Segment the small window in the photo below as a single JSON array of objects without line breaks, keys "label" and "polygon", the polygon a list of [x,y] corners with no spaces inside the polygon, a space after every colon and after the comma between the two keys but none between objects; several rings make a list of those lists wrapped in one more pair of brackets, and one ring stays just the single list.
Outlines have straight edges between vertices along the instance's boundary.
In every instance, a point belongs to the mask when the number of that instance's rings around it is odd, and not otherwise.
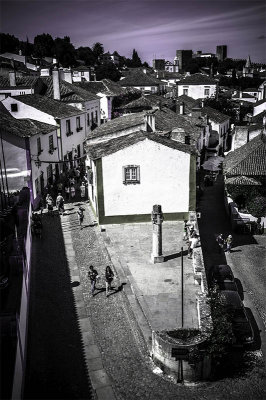
[{"label": "small window", "polygon": [[14,112],[18,111],[18,107],[17,103],[12,103],[11,106],[11,111]]},{"label": "small window", "polygon": [[90,126],[90,116],[88,111],[87,116],[87,126]]},{"label": "small window", "polygon": [[93,125],[94,119],[93,112],[91,112],[91,122]]},{"label": "small window", "polygon": [[67,136],[68,136],[72,134],[71,129],[71,125],[70,120],[66,120],[66,132]]},{"label": "small window", "polygon": [[79,143],[77,146],[77,157],[80,158],[81,154],[81,150],[80,145]]},{"label": "small window", "polygon": [[205,96],[209,96],[210,93],[210,89],[204,89],[204,94]]},{"label": "small window", "polygon": [[37,138],[37,151],[38,155],[41,154],[42,151],[41,146],[41,139],[39,138]]},{"label": "small window", "polygon": [[123,183],[126,184],[135,184],[140,183],[140,167],[136,165],[129,165],[123,167]]},{"label": "small window", "polygon": [[84,71],[82,71],[81,74],[81,76],[84,76]]},{"label": "small window", "polygon": [[35,186],[36,194],[38,194],[40,192],[39,187],[39,179],[37,179],[39,178],[35,179]]},{"label": "small window", "polygon": [[188,89],[184,88],[183,91],[183,95],[188,95]]},{"label": "small window", "polygon": [[98,113],[99,112],[95,111],[95,122],[98,123]]},{"label": "small window", "polygon": [[53,135],[50,135],[49,138],[49,151],[53,151],[54,149]]},{"label": "small window", "polygon": [[77,131],[80,131],[81,129],[80,121],[80,117],[76,117],[76,127]]}]

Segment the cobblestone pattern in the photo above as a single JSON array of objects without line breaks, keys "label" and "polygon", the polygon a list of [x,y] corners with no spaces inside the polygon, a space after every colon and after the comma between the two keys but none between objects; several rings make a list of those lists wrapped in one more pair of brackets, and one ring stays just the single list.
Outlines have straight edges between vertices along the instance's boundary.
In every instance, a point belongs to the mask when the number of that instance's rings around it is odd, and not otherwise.
[{"label": "cobblestone pattern", "polygon": [[[104,288],[105,288],[104,273],[107,264],[114,268],[104,246],[104,242],[98,226],[93,226],[94,218],[91,210],[86,207],[84,226],[87,226],[81,231],[77,226],[76,215],[70,215],[73,245],[76,256],[76,262],[80,272],[80,282],[87,314],[89,316],[99,350],[100,350],[103,366],[110,378],[117,400],[155,400],[163,399],[167,400],[182,399],[196,400],[205,399],[239,399],[238,394],[233,395],[232,390],[229,389],[227,380],[217,383],[204,383],[194,386],[187,386],[174,383],[152,372],[155,366],[150,358],[145,341],[137,324],[128,300],[124,292],[116,291],[106,299]],[[94,297],[90,297],[90,283],[87,277],[88,268],[91,264],[95,266],[102,278],[98,285],[99,289]],[[121,280],[116,275],[114,286]]]}]

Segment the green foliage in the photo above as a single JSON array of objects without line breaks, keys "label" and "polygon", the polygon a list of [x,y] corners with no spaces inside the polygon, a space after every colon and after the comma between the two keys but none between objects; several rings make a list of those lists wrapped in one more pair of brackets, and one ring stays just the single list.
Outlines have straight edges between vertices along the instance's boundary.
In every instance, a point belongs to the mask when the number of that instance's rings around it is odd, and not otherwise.
[{"label": "green foliage", "polygon": [[101,80],[105,78],[109,79],[113,81],[117,81],[120,79],[121,75],[116,66],[112,63],[105,63],[101,65],[98,65],[95,70],[97,80]]},{"label": "green foliage", "polygon": [[179,339],[184,342],[186,343],[200,334],[200,330],[191,328],[185,328],[181,329],[177,329],[172,331],[169,331],[167,332],[168,336],[173,337],[171,338]]},{"label": "green foliage", "polygon": [[265,217],[266,215],[266,197],[262,196],[258,196],[251,199],[250,200],[247,204],[247,207],[249,211],[253,216],[258,217]]},{"label": "green foliage", "polygon": [[237,119],[237,114],[236,110],[230,100],[221,97],[218,101],[215,99],[210,99],[212,98],[205,99],[205,105],[208,106],[209,106],[223,113],[224,114],[229,116],[232,120],[232,122],[235,122]]}]

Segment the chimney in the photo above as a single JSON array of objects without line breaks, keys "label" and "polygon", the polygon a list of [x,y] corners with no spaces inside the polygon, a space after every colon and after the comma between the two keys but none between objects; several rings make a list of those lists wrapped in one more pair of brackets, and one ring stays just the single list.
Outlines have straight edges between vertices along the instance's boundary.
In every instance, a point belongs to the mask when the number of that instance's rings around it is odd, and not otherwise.
[{"label": "chimney", "polygon": [[204,108],[204,99],[201,99],[201,107]]},{"label": "chimney", "polygon": [[16,76],[15,71],[9,71],[9,76],[10,86],[16,86]]},{"label": "chimney", "polygon": [[184,115],[184,102],[181,102],[180,105],[180,109],[179,107],[180,111],[180,115]]},{"label": "chimney", "polygon": [[147,72],[146,68],[143,69],[144,74],[148,73]]},{"label": "chimney", "polygon": [[53,89],[54,99],[59,100],[60,100],[60,94],[59,77],[59,72],[57,68],[54,68],[52,72],[53,82]]},{"label": "chimney", "polygon": [[146,131],[149,132],[154,132],[155,130],[155,116],[154,112],[147,112],[145,116],[146,127]]},{"label": "chimney", "polygon": [[263,126],[265,132],[266,126],[266,115],[264,115],[263,120]]},{"label": "chimney", "polygon": [[242,91],[239,91],[239,97],[241,100],[242,96]]},{"label": "chimney", "polygon": [[64,72],[64,76],[63,80],[67,82],[72,84],[72,73],[71,69],[66,70]]}]

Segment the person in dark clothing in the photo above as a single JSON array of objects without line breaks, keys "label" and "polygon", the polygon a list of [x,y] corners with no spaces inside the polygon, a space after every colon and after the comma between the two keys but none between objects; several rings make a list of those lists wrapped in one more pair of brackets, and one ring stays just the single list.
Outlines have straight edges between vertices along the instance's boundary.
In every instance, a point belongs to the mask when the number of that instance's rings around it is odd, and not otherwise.
[{"label": "person in dark clothing", "polygon": [[107,265],[105,273],[106,285],[106,297],[108,297],[109,293],[110,290],[111,292],[111,284],[113,280],[114,276],[114,274],[109,265],[108,267]]},{"label": "person in dark clothing", "polygon": [[225,242],[223,235],[224,234],[220,234],[216,239],[217,242],[219,247],[219,254],[224,250]]},{"label": "person in dark clothing", "polygon": [[91,295],[94,296],[94,292],[96,288],[96,281],[97,283],[98,274],[97,270],[91,265],[90,265],[88,273],[88,276],[91,282]]}]

